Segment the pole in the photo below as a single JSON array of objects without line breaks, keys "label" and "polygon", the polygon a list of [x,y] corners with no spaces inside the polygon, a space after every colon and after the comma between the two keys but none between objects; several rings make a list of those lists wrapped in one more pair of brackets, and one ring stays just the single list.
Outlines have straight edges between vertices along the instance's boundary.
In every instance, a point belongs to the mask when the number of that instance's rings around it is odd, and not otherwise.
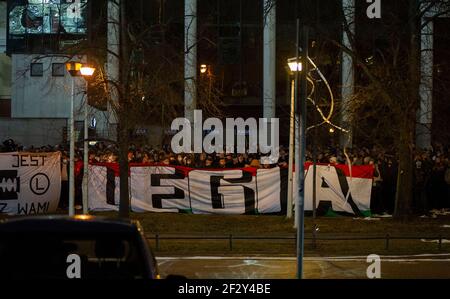
[{"label": "pole", "polygon": [[74,84],[75,78],[72,76],[71,96],[70,111],[70,118],[69,122],[70,130],[70,145],[69,168],[69,216],[74,216],[75,212],[74,202],[75,188],[74,190],[75,185],[74,174],[75,147],[75,143],[74,120]]},{"label": "pole", "polygon": [[293,173],[294,151],[294,116],[295,94],[295,80],[291,80],[291,101],[290,120],[289,143],[289,151],[288,180],[287,215],[287,219],[292,218],[293,200]]},{"label": "pole", "polygon": [[[316,199],[317,193],[317,180],[316,176],[317,170],[317,148],[318,130],[316,126],[314,129],[313,152],[313,193],[312,191],[313,202],[313,248],[316,248],[316,241],[317,225],[316,221],[317,213],[317,209],[316,205],[317,205]],[[317,106],[318,104],[318,86],[315,86],[315,102]],[[317,111],[314,111],[314,122],[316,125],[317,121]]]},{"label": "pole", "polygon": [[434,22],[430,21],[426,22],[426,16],[423,16],[421,22],[426,25],[422,27],[420,34],[420,76],[419,93],[420,101],[418,119],[418,123],[416,131],[416,144],[417,148],[428,149],[431,147],[431,127],[433,119],[433,57],[434,53],[433,49],[434,35]]},{"label": "pole", "polygon": [[[297,98],[298,90],[298,83],[295,83],[295,107],[294,105],[295,114],[294,123],[295,123],[294,127],[295,135],[295,155],[294,161],[295,159],[294,165],[298,165],[300,160],[300,149],[299,126],[299,121],[298,102]],[[294,174],[294,182],[293,186],[297,187],[298,189],[300,185],[299,181],[300,177],[299,174],[300,172],[299,167],[295,167]],[[298,228],[298,209],[296,208],[296,216],[294,223],[294,228]],[[293,192],[295,196],[294,197],[296,203],[298,202],[298,192]],[[298,82],[298,78],[297,76],[296,82]],[[296,204],[297,208],[299,206]]]},{"label": "pole", "polygon": [[[314,129],[313,151],[313,194],[312,192],[313,200],[313,214],[314,224],[315,224],[316,214],[316,203],[317,205],[316,198],[317,192],[316,188],[317,182],[316,178],[317,168],[317,147],[318,131],[316,126]],[[315,104],[318,105],[318,86],[315,86],[314,97],[315,95]],[[314,112],[314,122],[316,125],[317,121],[317,111],[315,111]],[[315,225],[314,226],[314,233],[315,231]],[[315,106],[315,110],[318,108],[316,107]]]},{"label": "pole", "polygon": [[185,42],[184,49],[184,94],[185,116],[192,123],[194,120],[194,111],[196,108],[197,96],[197,89],[196,85],[197,77],[197,0],[185,0],[184,15],[184,38]]},{"label": "pole", "polygon": [[263,23],[263,117],[269,119],[275,117],[276,113],[276,1],[270,0],[264,0],[263,3],[264,10]]},{"label": "pole", "polygon": [[[294,106],[295,116],[294,120],[295,142],[295,156],[294,160],[295,166],[299,164],[300,147],[299,144],[299,126],[298,103],[298,82],[299,76],[297,70],[294,77],[294,92],[295,100]],[[297,17],[296,26],[296,60],[298,63],[299,59],[299,34],[300,34],[299,30],[300,26],[299,20]],[[295,197],[294,195],[295,201],[295,213],[294,228],[297,229],[298,227],[298,193],[294,191]],[[299,187],[299,167],[295,167],[295,172],[294,179],[295,177],[295,182],[294,186]]]},{"label": "pole", "polygon": [[298,163],[300,184],[299,186],[298,213],[297,244],[298,245],[297,252],[298,258],[297,277],[302,280],[303,276],[303,267],[304,245],[304,191],[305,175],[304,168],[306,145],[306,111],[307,89],[308,60],[309,34],[307,26],[303,26],[302,33],[302,63],[303,69],[301,73],[300,104],[300,158]]},{"label": "pole", "polygon": [[[316,144],[314,144],[313,147],[313,195],[312,193],[313,199],[313,219],[316,219],[316,203],[317,205],[316,198],[316,186],[317,182],[316,178],[317,168],[317,151]],[[317,128],[314,128],[314,137],[316,140],[317,136]]]},{"label": "pole", "polygon": [[[342,101],[341,114],[341,125],[348,125],[349,120],[348,105],[351,100],[354,93],[354,65],[352,56],[342,50],[341,69],[341,97]],[[355,0],[342,0],[342,10],[347,23],[349,27],[350,34],[355,35],[356,22],[355,21]],[[351,36],[348,36],[347,32],[345,29],[342,34],[342,44],[349,49],[352,49]],[[348,138],[345,134],[341,133],[340,142],[341,147],[344,147],[348,143]],[[350,141],[348,145],[352,147],[352,137],[350,137]]]},{"label": "pole", "polygon": [[[120,83],[120,49],[121,45],[120,40],[120,31],[121,21],[120,14],[121,0],[108,0],[107,7],[107,21],[108,19],[107,28],[107,58],[106,71],[108,82]],[[109,98],[107,105],[107,120],[104,128],[107,130],[106,136],[113,140],[117,141],[117,132],[118,118],[116,108],[118,106],[119,96],[116,86],[111,83],[108,83]]]},{"label": "pole", "polygon": [[[299,77],[298,75],[298,70],[295,74],[294,84],[295,104],[294,108],[295,110],[295,141],[295,163],[297,164],[296,171],[296,180],[300,179],[299,178],[299,172],[298,170],[299,166],[298,161],[299,163],[299,148],[298,141],[299,143],[298,132],[298,126],[297,122],[299,121],[298,114],[298,102],[297,98],[298,92],[298,82]],[[294,227],[297,231],[297,236],[296,238],[297,242],[296,246],[297,246],[297,270],[302,267],[298,266],[302,261],[301,252],[298,250],[299,246],[299,231],[298,227],[299,217],[299,205],[298,201],[299,199],[298,192],[295,192],[296,196],[295,209],[295,214]],[[297,17],[296,24],[296,61],[299,61],[299,20]],[[296,184],[296,188],[300,188],[298,184]],[[297,277],[299,277],[297,272]],[[303,66],[302,69],[303,72]]]},{"label": "pole", "polygon": [[88,88],[88,84],[86,80],[86,93],[84,107],[84,144],[83,171],[83,175],[82,198],[83,214],[88,214],[88,168],[89,164],[88,157],[88,136],[88,127],[89,123],[88,118],[88,96],[87,92]]},{"label": "pole", "polygon": [[[316,249],[316,241],[317,225],[316,220],[317,206],[316,208],[317,202],[316,203],[317,190],[316,188],[317,184],[317,180],[316,176],[317,170],[317,149],[318,129],[316,126],[314,129],[313,152],[313,194],[312,192],[313,201],[313,248]],[[316,3],[316,27],[320,22],[320,17],[319,0]],[[314,93],[315,101],[315,105],[317,106],[318,104],[319,93],[318,84],[316,84]],[[314,124],[317,124],[317,107],[315,107],[314,106],[314,111],[313,115],[314,119]],[[319,82],[319,80],[316,80],[315,83]]]}]

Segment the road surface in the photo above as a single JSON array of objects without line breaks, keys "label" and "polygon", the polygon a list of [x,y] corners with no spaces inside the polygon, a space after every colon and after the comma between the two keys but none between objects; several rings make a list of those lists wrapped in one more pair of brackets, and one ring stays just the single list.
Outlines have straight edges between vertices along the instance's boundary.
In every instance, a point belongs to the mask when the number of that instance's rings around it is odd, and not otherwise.
[{"label": "road surface", "polygon": [[[296,261],[294,257],[263,257],[259,256],[241,257],[191,256],[193,257],[158,257],[157,259],[162,277],[172,274],[182,275],[193,279],[197,278],[202,279],[206,278],[213,279],[284,279],[295,278],[296,268]],[[423,255],[401,256],[381,256],[381,278],[395,279],[406,278],[450,278],[450,254],[432,255],[425,254]],[[367,278],[366,274],[367,268],[370,264],[366,262],[366,257],[359,256],[351,257],[308,257],[304,259],[304,277],[311,279],[356,279]]]}]

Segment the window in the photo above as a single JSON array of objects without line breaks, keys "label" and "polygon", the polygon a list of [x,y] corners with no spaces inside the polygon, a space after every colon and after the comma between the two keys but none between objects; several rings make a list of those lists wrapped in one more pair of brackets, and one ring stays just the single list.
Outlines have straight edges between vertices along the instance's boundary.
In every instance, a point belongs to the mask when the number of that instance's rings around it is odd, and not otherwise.
[{"label": "window", "polygon": [[0,117],[4,117],[9,118],[11,117],[11,100],[9,99],[0,99]]},{"label": "window", "polygon": [[30,72],[31,76],[43,76],[43,64],[41,63],[31,63],[31,70]]},{"label": "window", "polygon": [[65,68],[65,64],[61,63],[53,63],[52,66],[52,76],[57,77],[64,77],[66,69]]}]

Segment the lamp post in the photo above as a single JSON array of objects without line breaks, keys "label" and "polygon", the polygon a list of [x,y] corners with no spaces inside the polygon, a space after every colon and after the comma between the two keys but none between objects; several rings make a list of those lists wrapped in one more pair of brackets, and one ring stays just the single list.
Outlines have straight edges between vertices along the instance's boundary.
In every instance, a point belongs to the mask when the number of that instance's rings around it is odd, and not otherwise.
[{"label": "lamp post", "polygon": [[[299,132],[300,140],[298,160],[299,177],[299,189],[298,206],[295,211],[298,211],[296,219],[298,224],[297,229],[297,278],[302,279],[303,277],[303,267],[304,245],[304,206],[305,184],[305,174],[304,167],[306,148],[306,126],[307,92],[308,61],[309,33],[309,28],[303,25],[302,36],[302,55],[303,71],[301,72],[300,87],[300,128]],[[297,18],[297,28],[299,28],[299,21]],[[297,56],[298,58],[298,53],[299,47],[296,48]],[[298,39],[298,33],[297,35],[297,41]]]},{"label": "lamp post", "polygon": [[206,64],[201,64],[200,68],[200,72],[201,74],[205,74],[206,73],[208,68]]},{"label": "lamp post", "polygon": [[66,62],[66,68],[69,73],[72,77],[71,84],[71,90],[70,113],[69,125],[70,135],[70,141],[69,152],[70,150],[69,159],[69,216],[74,216],[75,212],[74,202],[75,190],[74,166],[75,152],[75,143],[74,120],[74,91],[75,77],[79,76],[79,72],[81,68],[82,64],[77,62]]},{"label": "lamp post", "polygon": [[[70,115],[69,125],[70,129],[70,144],[69,167],[69,216],[75,216],[75,175],[74,171],[75,169],[74,165],[75,159],[75,138],[74,115],[75,77],[79,77],[80,75],[87,76],[91,76],[95,69],[84,66],[80,63],[71,61],[71,62],[66,63],[66,68],[69,73],[72,77],[71,88]],[[83,189],[83,212],[85,209],[84,194],[85,194]],[[85,113],[85,119],[86,117],[87,106],[87,102],[86,100]],[[87,141],[85,139],[85,147]],[[85,154],[86,156],[86,149]],[[85,120],[86,125],[86,119]]]},{"label": "lamp post", "polygon": [[81,75],[85,78],[86,84],[86,95],[84,105],[84,144],[83,171],[82,194],[82,198],[83,214],[88,214],[88,170],[89,162],[88,157],[89,153],[88,144],[88,128],[89,124],[88,113],[88,100],[87,96],[88,84],[87,78],[91,77],[95,71],[95,68],[91,67],[87,65],[83,65],[80,70]]},{"label": "lamp post", "polygon": [[[295,105],[297,96],[295,90],[295,76],[291,81],[291,96],[290,119],[289,144],[288,185],[287,211],[287,217],[288,219],[292,218],[293,198],[293,176],[294,154],[294,126],[296,129],[295,131],[298,131],[298,120],[295,113]],[[291,74],[294,74],[302,70],[302,65],[296,57],[288,59],[287,63]]]},{"label": "lamp post", "polygon": [[[298,183],[298,199],[296,203],[295,216],[295,226],[297,230],[296,236],[297,242],[297,279],[303,279],[303,273],[304,241],[304,199],[305,173],[304,169],[306,146],[306,112],[307,90],[308,60],[308,36],[309,32],[307,27],[303,25],[302,44],[302,52],[300,57],[299,52],[300,46],[299,42],[300,30],[300,21],[297,17],[296,24],[296,54],[295,58],[288,61],[289,66],[293,67],[295,77],[293,86],[295,99],[294,104],[295,118],[298,124],[298,128],[295,133],[296,137],[295,148],[295,162],[297,167],[295,168],[296,180]],[[301,83],[300,96],[300,109],[297,109],[297,97],[299,77],[299,73],[301,74],[300,83]],[[298,114],[299,110],[301,114],[299,118]]]},{"label": "lamp post", "polygon": [[206,64],[201,64],[200,67],[200,76],[201,76],[203,80],[205,76],[208,78],[208,98],[212,97],[211,96],[212,90],[212,83],[213,75],[211,71],[211,66]]}]

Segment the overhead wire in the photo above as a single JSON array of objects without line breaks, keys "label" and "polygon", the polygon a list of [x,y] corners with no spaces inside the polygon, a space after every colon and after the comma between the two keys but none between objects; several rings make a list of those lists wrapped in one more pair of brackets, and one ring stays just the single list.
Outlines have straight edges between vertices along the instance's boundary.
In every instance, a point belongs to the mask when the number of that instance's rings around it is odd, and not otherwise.
[{"label": "overhead wire", "polygon": [[345,195],[345,199],[344,206],[348,204],[348,200],[351,193],[352,188],[353,184],[352,175],[352,162],[350,158],[348,153],[347,148],[351,141],[351,137],[350,130],[344,128],[335,124],[330,120],[333,115],[335,103],[334,96],[332,90],[328,81],[314,62],[309,56],[307,61],[315,68],[310,71],[311,72],[315,71],[320,77],[326,86],[330,97],[330,109],[327,116],[325,116],[322,110],[312,97],[315,91],[316,93],[316,88],[315,84],[319,80],[314,80],[307,76],[308,83],[311,83],[312,87],[311,93],[309,94],[307,98],[314,106],[322,118],[322,122],[311,126],[306,129],[306,132],[314,128],[327,124],[341,131],[347,135],[347,138],[344,147],[344,154],[346,158],[347,164],[349,168],[349,175],[350,180],[349,185],[349,189]]}]

